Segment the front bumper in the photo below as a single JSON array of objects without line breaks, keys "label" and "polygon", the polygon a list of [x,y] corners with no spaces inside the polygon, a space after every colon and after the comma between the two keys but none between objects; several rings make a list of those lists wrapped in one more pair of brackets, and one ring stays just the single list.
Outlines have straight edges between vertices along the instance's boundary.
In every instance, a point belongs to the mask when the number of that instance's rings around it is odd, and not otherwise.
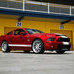
[{"label": "front bumper", "polygon": [[58,48],[60,50],[62,50],[69,51],[71,47],[71,45],[60,45],[59,43]]},{"label": "front bumper", "polygon": [[69,51],[71,47],[71,46],[70,42],[68,45],[66,45],[61,42],[51,42],[53,43],[48,42],[47,44],[46,42],[45,49],[46,50],[62,50]]}]

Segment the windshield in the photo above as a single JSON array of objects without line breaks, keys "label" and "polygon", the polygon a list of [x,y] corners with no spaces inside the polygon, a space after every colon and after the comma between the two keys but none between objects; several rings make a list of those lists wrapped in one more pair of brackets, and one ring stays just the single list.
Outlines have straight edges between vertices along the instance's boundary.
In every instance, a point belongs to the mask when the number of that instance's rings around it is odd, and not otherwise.
[{"label": "windshield", "polygon": [[30,34],[40,33],[44,33],[43,32],[38,30],[32,29],[24,29]]}]

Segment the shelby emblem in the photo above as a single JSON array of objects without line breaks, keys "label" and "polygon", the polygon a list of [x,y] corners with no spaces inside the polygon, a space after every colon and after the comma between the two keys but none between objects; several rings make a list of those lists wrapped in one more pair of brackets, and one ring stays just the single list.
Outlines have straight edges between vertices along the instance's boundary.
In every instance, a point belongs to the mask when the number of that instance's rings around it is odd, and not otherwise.
[{"label": "shelby emblem", "polygon": [[21,27],[22,25],[22,23],[21,22],[17,22],[16,25],[17,27]]}]

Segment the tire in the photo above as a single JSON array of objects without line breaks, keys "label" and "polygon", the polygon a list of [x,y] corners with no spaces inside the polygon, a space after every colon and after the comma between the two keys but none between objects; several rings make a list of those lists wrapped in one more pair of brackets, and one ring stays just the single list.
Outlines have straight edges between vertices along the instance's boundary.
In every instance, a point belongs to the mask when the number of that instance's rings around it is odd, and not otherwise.
[{"label": "tire", "polygon": [[10,50],[8,46],[8,43],[5,41],[2,42],[2,47],[1,48],[3,53],[8,52],[10,52]]},{"label": "tire", "polygon": [[23,51],[26,53],[30,53],[30,51],[26,50]]},{"label": "tire", "polygon": [[60,51],[55,51],[59,54],[64,54],[66,52],[62,50]]},{"label": "tire", "polygon": [[37,39],[33,41],[32,48],[33,52],[37,54],[41,54],[44,53],[44,46],[43,42],[39,39]]}]

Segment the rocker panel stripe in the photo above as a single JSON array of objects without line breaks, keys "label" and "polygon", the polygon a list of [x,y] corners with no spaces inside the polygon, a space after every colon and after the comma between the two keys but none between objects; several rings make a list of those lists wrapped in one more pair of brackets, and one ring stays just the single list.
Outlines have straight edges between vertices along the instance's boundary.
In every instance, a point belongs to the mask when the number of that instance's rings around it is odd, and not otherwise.
[{"label": "rocker panel stripe", "polygon": [[8,46],[12,46],[23,47],[31,47],[31,45],[27,45],[15,44],[8,44]]}]

